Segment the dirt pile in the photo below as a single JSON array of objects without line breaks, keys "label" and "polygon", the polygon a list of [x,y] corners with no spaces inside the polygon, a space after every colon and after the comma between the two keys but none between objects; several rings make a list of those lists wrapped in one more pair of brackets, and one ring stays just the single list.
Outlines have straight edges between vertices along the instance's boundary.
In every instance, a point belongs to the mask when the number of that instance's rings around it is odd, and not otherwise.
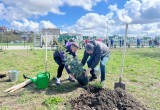
[{"label": "dirt pile", "polygon": [[118,88],[119,89],[112,90],[99,88],[91,86],[87,86],[86,88],[85,86],[85,93],[80,95],[78,98],[71,100],[71,104],[73,108],[73,110],[148,110],[148,109],[129,94],[123,90]]}]

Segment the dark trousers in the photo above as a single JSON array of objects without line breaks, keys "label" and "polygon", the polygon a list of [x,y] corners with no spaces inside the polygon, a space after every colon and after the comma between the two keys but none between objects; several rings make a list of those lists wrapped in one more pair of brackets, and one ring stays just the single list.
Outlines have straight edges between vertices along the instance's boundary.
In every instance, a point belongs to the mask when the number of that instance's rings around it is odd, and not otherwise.
[{"label": "dark trousers", "polygon": [[[109,56],[110,55],[106,56],[103,58],[101,58],[100,65],[101,77],[101,81],[104,81],[105,80],[106,72],[106,63],[108,62]],[[87,62],[88,67],[90,67],[94,59],[95,58],[90,57],[90,58]],[[94,72],[94,70],[93,68],[90,72],[92,76],[92,77],[96,76]]]},{"label": "dark trousers", "polygon": [[62,61],[60,57],[54,57],[55,62],[59,65],[58,67],[57,74],[57,78],[60,78],[62,76],[62,72],[64,68],[64,66],[66,65],[62,64]]}]

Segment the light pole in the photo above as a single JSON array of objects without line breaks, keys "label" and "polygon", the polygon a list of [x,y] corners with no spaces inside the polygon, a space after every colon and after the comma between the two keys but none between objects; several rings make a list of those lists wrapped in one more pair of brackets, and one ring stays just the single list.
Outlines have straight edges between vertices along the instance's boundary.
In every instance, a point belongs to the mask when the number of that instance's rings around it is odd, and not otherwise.
[{"label": "light pole", "polygon": [[25,40],[26,36],[24,36],[24,48],[25,46]]},{"label": "light pole", "polygon": [[107,39],[108,37],[108,20],[107,22]]},{"label": "light pole", "polygon": [[108,43],[108,47],[110,47],[110,44],[108,36],[108,21],[106,21],[107,25],[107,32],[106,39],[106,43]]},{"label": "light pole", "polygon": [[6,34],[6,37],[7,47],[8,49],[8,41],[7,30],[5,36]]}]

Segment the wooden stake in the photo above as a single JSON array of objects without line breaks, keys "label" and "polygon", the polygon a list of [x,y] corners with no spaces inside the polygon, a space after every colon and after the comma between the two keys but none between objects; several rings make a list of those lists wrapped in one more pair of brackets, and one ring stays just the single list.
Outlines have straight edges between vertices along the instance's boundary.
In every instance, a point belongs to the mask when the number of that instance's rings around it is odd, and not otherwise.
[{"label": "wooden stake", "polygon": [[27,80],[17,85],[11,87],[5,90],[4,92],[12,93],[13,92],[29,84],[32,82],[30,79]]}]

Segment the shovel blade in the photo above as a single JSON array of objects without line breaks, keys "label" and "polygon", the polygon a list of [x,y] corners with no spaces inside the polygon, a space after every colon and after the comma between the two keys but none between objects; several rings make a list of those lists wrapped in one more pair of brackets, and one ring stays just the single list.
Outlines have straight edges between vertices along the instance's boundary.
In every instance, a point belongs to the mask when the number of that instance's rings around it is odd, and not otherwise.
[{"label": "shovel blade", "polygon": [[124,91],[125,89],[125,84],[124,84],[120,82],[116,83],[115,82],[114,89],[119,88],[123,89]]}]

